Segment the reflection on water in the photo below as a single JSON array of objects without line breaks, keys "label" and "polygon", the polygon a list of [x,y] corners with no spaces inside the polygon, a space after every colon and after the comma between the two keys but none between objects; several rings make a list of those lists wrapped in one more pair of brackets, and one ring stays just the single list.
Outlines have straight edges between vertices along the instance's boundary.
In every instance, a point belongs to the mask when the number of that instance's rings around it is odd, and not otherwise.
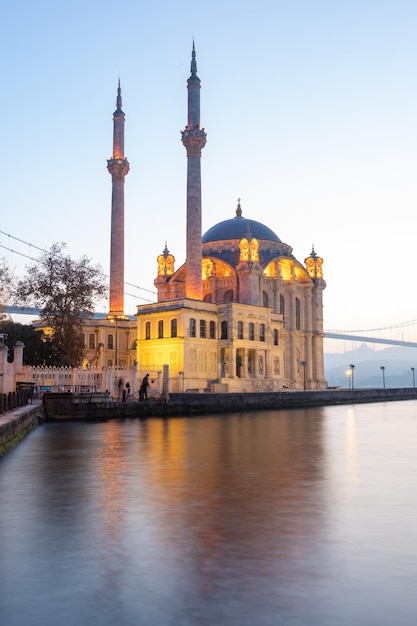
[{"label": "reflection on water", "polygon": [[187,418],[113,421],[97,424],[46,424],[34,431],[0,463],[0,623],[6,626],[106,625],[206,626],[298,624],[330,625],[414,623],[417,543],[415,519],[417,511],[415,479],[417,465],[415,451],[417,402],[407,402]]}]

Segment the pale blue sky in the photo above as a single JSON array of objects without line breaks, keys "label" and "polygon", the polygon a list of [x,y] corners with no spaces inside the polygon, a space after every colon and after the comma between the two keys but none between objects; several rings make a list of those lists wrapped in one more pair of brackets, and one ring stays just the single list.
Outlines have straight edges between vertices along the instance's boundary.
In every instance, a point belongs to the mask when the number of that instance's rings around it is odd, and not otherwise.
[{"label": "pale blue sky", "polygon": [[[241,196],[244,215],[269,225],[302,262],[313,246],[325,261],[325,329],[375,328],[417,318],[414,292],[417,141],[417,4],[415,0],[287,1],[282,0],[186,2],[52,1],[5,3],[2,9],[1,65],[2,191],[0,230],[43,248],[64,240],[72,257],[86,254],[109,271],[111,178],[105,167],[112,152],[112,116],[120,75],[126,123],[126,154],[131,168],[125,184],[126,258],[125,281],[153,290],[157,256],[167,242],[178,267],[184,262],[186,155],[179,136],[187,117],[187,82],[193,36],[196,42],[198,73],[202,82],[201,119],[208,135],[202,158],[203,198],[203,230],[235,214],[236,200]],[[30,249],[0,234],[0,244],[28,254]],[[20,273],[23,258],[0,249]],[[126,312],[135,313],[135,299],[126,298]]]}]

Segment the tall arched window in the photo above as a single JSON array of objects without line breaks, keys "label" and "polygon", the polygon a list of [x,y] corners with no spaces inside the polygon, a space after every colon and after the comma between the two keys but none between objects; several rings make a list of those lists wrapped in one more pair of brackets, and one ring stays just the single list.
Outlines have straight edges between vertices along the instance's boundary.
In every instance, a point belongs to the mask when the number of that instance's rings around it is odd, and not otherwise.
[{"label": "tall arched window", "polygon": [[226,291],[225,292],[223,296],[223,302],[232,302],[233,300],[233,290],[231,289]]},{"label": "tall arched window", "polygon": [[203,301],[206,302],[211,303],[212,301],[212,295],[213,294],[209,293],[204,296]]},{"label": "tall arched window", "polygon": [[149,320],[145,325],[145,339],[149,340],[151,337],[151,323]]},{"label": "tall arched window", "polygon": [[95,347],[95,335],[94,333],[90,333],[89,336],[89,349],[94,349]]},{"label": "tall arched window", "polygon": [[268,307],[269,305],[269,300],[268,293],[265,291],[263,291],[263,305],[264,307]]},{"label": "tall arched window", "polygon": [[279,345],[279,334],[278,329],[274,329],[273,335],[274,337],[274,345]]},{"label": "tall arched window", "polygon": [[210,321],[209,330],[210,335],[210,339],[216,339],[216,325],[214,321]]},{"label": "tall arched window", "polygon": [[177,337],[177,331],[178,333],[177,324],[177,319],[175,318],[171,320],[171,337]]},{"label": "tall arched window", "polygon": [[253,322],[250,322],[248,326],[249,336],[249,340],[254,341],[255,337],[255,326]]},{"label": "tall arched window", "polygon": [[206,336],[206,321],[204,320],[200,320],[200,336],[201,338],[205,338]]},{"label": "tall arched window", "polygon": [[112,350],[114,347],[114,341],[113,334],[109,334],[107,338],[107,348]]},{"label": "tall arched window", "polygon": [[264,342],[265,340],[265,324],[261,323],[259,326],[259,340]]},{"label": "tall arched window", "polygon": [[228,337],[228,327],[227,320],[226,322],[225,320],[221,322],[221,339],[227,339]]},{"label": "tall arched window", "polygon": [[296,330],[300,330],[301,328],[301,304],[299,298],[296,298],[295,301],[296,328]]},{"label": "tall arched window", "polygon": [[238,339],[244,340],[243,339],[243,323],[242,321],[238,321],[237,325],[237,329]]},{"label": "tall arched window", "polygon": [[163,320],[159,320],[158,323],[158,338],[163,338],[164,336],[164,324]]},{"label": "tall arched window", "polygon": [[285,300],[283,295],[281,294],[279,297],[279,313],[282,315],[286,314],[285,313]]},{"label": "tall arched window", "polygon": [[190,337],[196,337],[196,321],[194,318],[190,318]]}]

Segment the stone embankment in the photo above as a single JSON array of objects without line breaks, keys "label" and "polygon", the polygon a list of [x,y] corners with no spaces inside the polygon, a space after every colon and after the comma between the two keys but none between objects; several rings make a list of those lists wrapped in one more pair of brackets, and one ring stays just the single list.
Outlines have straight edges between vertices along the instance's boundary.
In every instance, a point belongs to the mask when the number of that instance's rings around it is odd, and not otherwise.
[{"label": "stone embankment", "polygon": [[38,401],[0,415],[0,457],[16,444],[35,426],[45,421],[78,420],[104,420],[122,418],[135,418],[188,416],[261,410],[274,410],[375,402],[398,401],[417,399],[417,388],[400,388],[398,389],[366,389],[350,390],[342,389],[336,390],[270,393],[209,393],[205,394],[191,393],[183,393],[171,394],[168,402],[152,398],[144,402],[133,401],[119,402],[112,401],[108,394],[86,394],[82,396],[69,393],[48,393],[43,395],[43,405]]},{"label": "stone embankment", "polygon": [[112,419],[117,418],[163,416],[186,416],[226,412],[236,412],[256,410],[273,410],[334,405],[417,399],[417,388],[400,388],[398,389],[368,389],[348,390],[344,389],[334,390],[268,393],[181,393],[171,394],[168,402],[152,398],[144,402],[133,401],[115,402],[104,394],[87,394],[82,400],[69,393],[56,394],[48,393],[43,396],[45,420]]},{"label": "stone embankment", "polygon": [[0,414],[0,457],[4,455],[8,450],[15,445],[34,427],[43,421],[43,408],[40,402],[34,402],[32,405],[28,404],[12,410],[6,413]]}]

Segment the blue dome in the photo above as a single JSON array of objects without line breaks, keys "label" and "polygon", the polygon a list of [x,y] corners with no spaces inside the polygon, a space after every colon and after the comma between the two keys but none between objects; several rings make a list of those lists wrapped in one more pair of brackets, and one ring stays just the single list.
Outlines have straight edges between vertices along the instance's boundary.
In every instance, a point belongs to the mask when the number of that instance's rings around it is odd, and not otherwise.
[{"label": "blue dome", "polygon": [[276,234],[268,227],[257,221],[238,216],[221,222],[209,229],[203,236],[203,244],[216,241],[225,240],[239,240],[245,237],[249,234],[254,238],[260,240],[264,240],[282,243]]}]

